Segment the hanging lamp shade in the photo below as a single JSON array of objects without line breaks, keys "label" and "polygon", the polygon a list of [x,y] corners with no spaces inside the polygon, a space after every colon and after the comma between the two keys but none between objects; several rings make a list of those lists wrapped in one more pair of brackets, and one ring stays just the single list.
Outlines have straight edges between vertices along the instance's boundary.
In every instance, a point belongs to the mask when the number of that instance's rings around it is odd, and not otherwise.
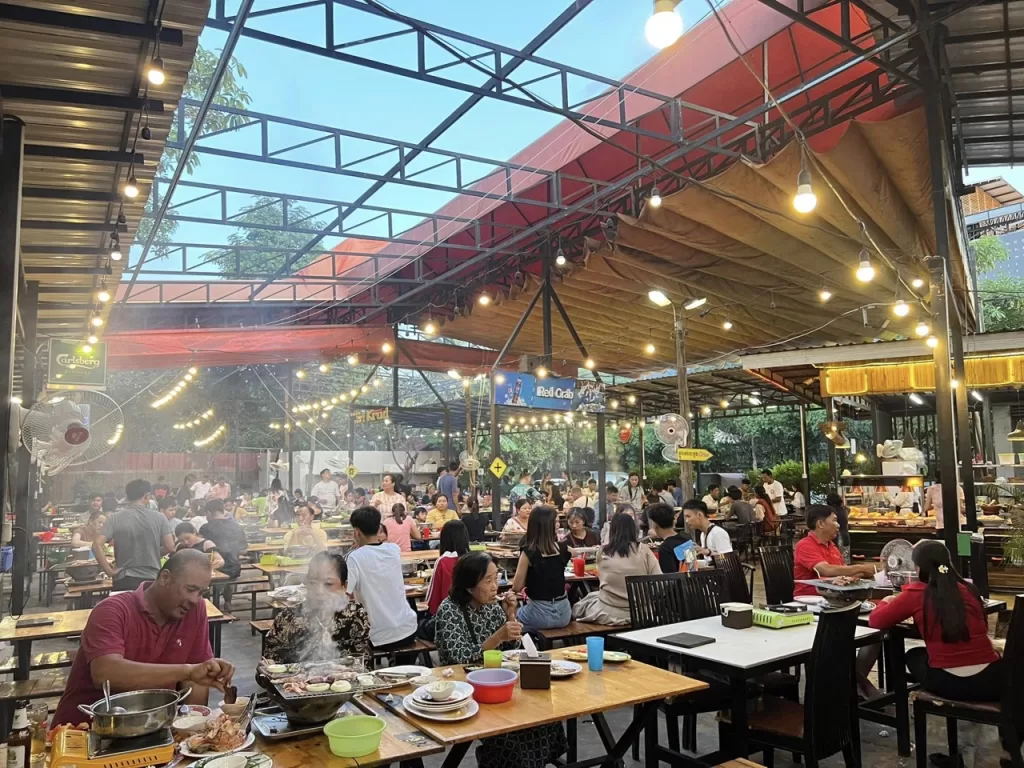
[{"label": "hanging lamp shade", "polygon": [[902,439],[902,448],[917,448],[916,443],[913,437],[912,433],[907,432]]},{"label": "hanging lamp shade", "polygon": [[1016,425],[1015,429],[1007,435],[1007,440],[1011,442],[1024,442],[1024,420],[1019,420]]}]

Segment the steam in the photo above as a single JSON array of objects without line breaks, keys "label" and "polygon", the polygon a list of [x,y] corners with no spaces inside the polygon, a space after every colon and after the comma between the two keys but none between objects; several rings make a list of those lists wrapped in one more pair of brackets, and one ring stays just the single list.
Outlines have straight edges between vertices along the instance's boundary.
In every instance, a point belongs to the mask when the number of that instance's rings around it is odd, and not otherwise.
[{"label": "steam", "polygon": [[350,598],[344,593],[322,592],[314,598],[307,596],[303,609],[304,615],[308,623],[308,631],[296,650],[296,657],[299,663],[309,662],[336,661],[339,657],[339,650],[334,640],[336,614],[346,608]]}]

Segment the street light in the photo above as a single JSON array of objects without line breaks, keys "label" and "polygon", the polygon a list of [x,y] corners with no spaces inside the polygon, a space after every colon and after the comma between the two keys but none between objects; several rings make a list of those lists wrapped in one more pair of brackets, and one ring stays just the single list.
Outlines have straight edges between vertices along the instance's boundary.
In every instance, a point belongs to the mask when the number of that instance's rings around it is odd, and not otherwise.
[{"label": "street light", "polygon": [[700,307],[704,305],[707,301],[707,297],[701,297],[692,299],[682,306],[686,310],[692,310]]},{"label": "street light", "polygon": [[671,305],[671,300],[661,291],[656,289],[648,292],[648,297],[651,302],[660,307],[666,307]]}]

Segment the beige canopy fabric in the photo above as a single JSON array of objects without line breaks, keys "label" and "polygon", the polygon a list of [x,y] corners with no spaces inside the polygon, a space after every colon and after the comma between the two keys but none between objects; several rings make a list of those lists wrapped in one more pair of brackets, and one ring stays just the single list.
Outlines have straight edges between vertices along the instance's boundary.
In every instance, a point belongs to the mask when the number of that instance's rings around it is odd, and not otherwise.
[{"label": "beige canopy fabric", "polygon": [[[769,351],[777,345],[810,345],[859,341],[909,335],[923,313],[915,307],[907,318],[896,318],[888,307],[898,296],[910,302],[914,299],[897,281],[894,266],[907,284],[916,277],[928,278],[923,260],[935,249],[926,129],[923,110],[917,109],[884,122],[850,122],[832,147],[815,155],[820,162],[810,165],[818,205],[813,214],[802,216],[791,208],[801,161],[801,149],[793,142],[763,166],[741,161],[699,186],[692,184],[664,198],[661,207],[646,206],[639,219],[620,215],[614,243],[594,242],[584,265],[559,274],[555,290],[588,352],[600,370],[628,375],[675,366],[672,309],[655,307],[646,297],[649,290],[659,288],[679,306],[690,298],[707,297],[704,306],[686,313],[688,362],[713,362],[743,351]],[[528,274],[523,285],[487,306],[471,305],[443,326],[444,335],[500,350],[540,284]],[[556,312],[553,318],[554,364],[581,365],[582,354]],[[539,354],[543,348],[541,311],[539,303],[509,351],[513,354]],[[858,221],[863,223],[892,266],[869,248],[877,277],[870,283],[859,283],[854,276],[863,242]],[[826,304],[818,298],[823,287],[834,295]],[[954,269],[954,285],[962,285],[963,269]],[[822,167],[839,197],[821,175]]]}]

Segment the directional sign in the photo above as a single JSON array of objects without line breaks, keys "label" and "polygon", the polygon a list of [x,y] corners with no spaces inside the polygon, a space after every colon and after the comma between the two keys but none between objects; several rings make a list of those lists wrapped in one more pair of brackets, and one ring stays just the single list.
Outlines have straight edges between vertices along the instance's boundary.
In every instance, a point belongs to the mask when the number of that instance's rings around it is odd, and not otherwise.
[{"label": "directional sign", "polygon": [[706,461],[714,455],[705,449],[699,448],[691,448],[677,447],[677,457],[679,461]]},{"label": "directional sign", "polygon": [[351,464],[346,468],[345,473],[350,479],[354,479],[358,474],[358,470],[356,466]]},{"label": "directional sign", "polygon": [[489,469],[495,477],[500,479],[506,471],[507,467],[506,463],[499,457],[496,457],[491,464]]}]

